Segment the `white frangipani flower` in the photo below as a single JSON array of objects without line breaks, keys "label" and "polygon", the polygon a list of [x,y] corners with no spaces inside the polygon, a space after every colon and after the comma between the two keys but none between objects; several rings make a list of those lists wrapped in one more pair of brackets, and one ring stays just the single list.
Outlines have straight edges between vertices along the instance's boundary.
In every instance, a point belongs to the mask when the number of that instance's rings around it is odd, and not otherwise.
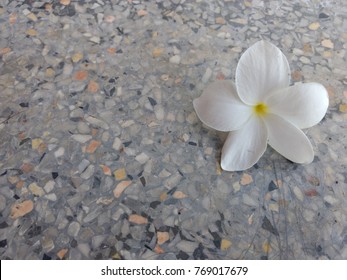
[{"label": "white frangipani flower", "polygon": [[266,41],[259,41],[246,50],[240,59],[236,69],[235,84],[230,81],[215,81],[206,88],[201,96],[193,101],[193,105],[200,120],[208,126],[219,131],[230,132],[222,149],[221,167],[225,170],[230,171],[244,170],[254,165],[264,153],[268,143],[279,153],[293,162],[306,164],[313,161],[314,155],[312,145],[301,129],[308,128],[320,122],[326,113],[329,102],[327,91],[320,83],[306,83],[290,86],[290,70],[288,62],[283,53],[274,45]]}]

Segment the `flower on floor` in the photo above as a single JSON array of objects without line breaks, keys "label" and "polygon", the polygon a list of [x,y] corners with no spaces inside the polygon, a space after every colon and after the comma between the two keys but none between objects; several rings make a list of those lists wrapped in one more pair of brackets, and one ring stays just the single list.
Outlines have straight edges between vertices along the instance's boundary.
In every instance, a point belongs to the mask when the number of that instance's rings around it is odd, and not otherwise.
[{"label": "flower on floor", "polygon": [[206,88],[201,96],[193,101],[194,108],[198,116],[203,123],[212,128],[221,131],[229,132],[228,136],[222,150],[221,166],[223,170],[232,171],[244,170],[253,166],[265,152],[268,143],[279,153],[293,162],[305,164],[313,161],[314,155],[311,143],[301,129],[310,127],[320,122],[326,113],[329,102],[327,91],[320,83],[303,83],[290,86],[290,70],[288,62],[285,56],[277,47],[270,43],[262,40],[256,43],[246,50],[240,59],[236,69],[235,84],[231,81],[215,81]]}]

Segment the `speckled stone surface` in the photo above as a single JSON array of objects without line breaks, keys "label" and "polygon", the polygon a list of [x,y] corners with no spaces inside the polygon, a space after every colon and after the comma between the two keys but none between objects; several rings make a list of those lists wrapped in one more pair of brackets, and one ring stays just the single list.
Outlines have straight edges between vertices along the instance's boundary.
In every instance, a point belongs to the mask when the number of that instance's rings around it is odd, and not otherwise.
[{"label": "speckled stone surface", "polygon": [[[346,51],[347,47],[347,6],[345,1],[289,0],[282,1],[132,0],[41,0],[0,0],[0,259],[347,259],[347,171],[346,167],[347,89]],[[323,84],[329,91],[330,105],[326,116],[320,124],[305,131],[313,144],[316,156],[313,163],[305,166],[291,163],[270,148],[255,166],[243,172],[224,172],[219,167],[221,149],[226,135],[205,127],[196,116],[192,103],[210,81],[234,78],[236,65],[243,51],[260,39],[269,40],[280,48],[289,59],[293,83],[315,81]]]}]

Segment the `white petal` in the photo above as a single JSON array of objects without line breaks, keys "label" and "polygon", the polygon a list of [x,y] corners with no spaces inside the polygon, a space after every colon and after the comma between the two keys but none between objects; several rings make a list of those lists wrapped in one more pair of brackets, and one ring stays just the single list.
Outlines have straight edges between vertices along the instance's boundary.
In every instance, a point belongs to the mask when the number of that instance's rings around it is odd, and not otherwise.
[{"label": "white petal", "polygon": [[254,105],[264,100],[268,94],[275,90],[282,88],[288,87],[290,82],[290,70],[288,62],[283,53],[274,45],[266,41],[259,41],[246,50],[239,60],[236,70],[236,76],[235,78],[237,91],[241,99],[247,104]]},{"label": "white petal", "polygon": [[308,163],[312,162],[314,157],[314,153],[310,142],[306,135],[298,128],[291,123],[276,115],[272,114],[268,114],[265,118],[265,122],[268,129],[268,135],[269,139],[268,143],[278,152],[283,156],[292,161],[298,163]]},{"label": "white petal", "polygon": [[247,123],[240,129],[236,131],[230,132],[225,142],[222,150],[222,154],[221,165],[222,169],[229,171],[238,171],[247,169],[253,166],[265,152],[267,144],[267,131],[266,127],[264,123],[260,118],[256,117],[251,117]]},{"label": "white petal", "polygon": [[321,84],[315,83],[307,83],[305,84],[300,84],[285,88],[276,92],[268,98],[265,102],[268,106],[271,112],[278,115],[291,122],[299,128],[308,128],[320,122],[326,113],[329,103],[329,99],[327,91]]},{"label": "white petal", "polygon": [[210,127],[220,131],[230,131],[238,129],[246,122],[252,113],[252,109],[248,106],[241,102],[236,92],[233,82],[229,81],[217,81],[212,83],[206,88],[201,96],[193,101],[193,104],[196,112],[201,121]]}]

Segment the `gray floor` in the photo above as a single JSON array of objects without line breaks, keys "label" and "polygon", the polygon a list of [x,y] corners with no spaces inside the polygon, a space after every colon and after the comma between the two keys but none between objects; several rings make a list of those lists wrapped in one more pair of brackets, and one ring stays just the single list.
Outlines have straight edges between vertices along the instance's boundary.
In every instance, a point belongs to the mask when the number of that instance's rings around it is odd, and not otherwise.
[{"label": "gray floor", "polygon": [[[21,1],[0,0],[0,259],[347,259],[347,183],[346,179],[347,75],[346,63],[347,29],[347,7],[345,1],[294,0],[276,1],[139,0]],[[293,83],[315,81],[325,85],[330,94],[330,105],[326,116],[320,124],[305,131],[313,144],[316,156],[313,163],[305,166],[290,163],[269,147],[257,165],[243,172],[224,172],[219,167],[221,148],[226,135],[205,127],[196,117],[192,104],[209,82],[219,79],[234,79],[236,65],[243,51],[261,38],[276,44],[287,55],[292,71]]]}]

